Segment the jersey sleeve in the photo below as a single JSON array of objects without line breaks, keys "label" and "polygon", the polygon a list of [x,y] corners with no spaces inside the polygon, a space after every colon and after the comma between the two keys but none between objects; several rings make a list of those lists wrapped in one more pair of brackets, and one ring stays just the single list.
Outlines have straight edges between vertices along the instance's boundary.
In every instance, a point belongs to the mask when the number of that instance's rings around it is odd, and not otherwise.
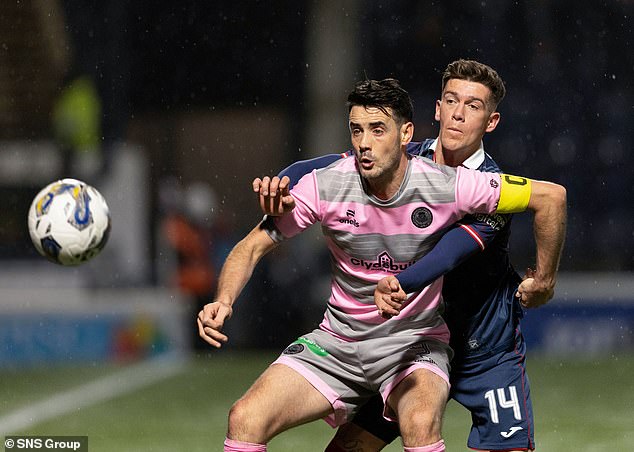
[{"label": "jersey sleeve", "polygon": [[473,213],[495,213],[506,214],[523,212],[529,204],[532,187],[531,180],[523,177],[504,174],[474,171],[463,167],[458,167],[456,173],[455,193],[458,212],[462,215]]},{"label": "jersey sleeve", "polygon": [[456,207],[461,217],[470,214],[482,213],[487,214],[493,213],[496,211],[500,197],[501,176],[497,173],[482,172],[465,168],[466,167],[457,167],[456,172],[455,191]]},{"label": "jersey sleeve", "polygon": [[403,290],[408,293],[420,290],[428,285],[436,279],[450,271],[473,255],[482,250],[492,241],[496,234],[506,223],[507,219],[500,215],[496,218],[486,215],[475,217],[469,217],[453,226],[425,256],[414,264],[396,276]]},{"label": "jersey sleeve", "polygon": [[[321,220],[321,214],[318,183],[315,169],[309,174],[304,176],[294,186],[290,193],[293,197],[295,201],[295,208],[289,212],[282,216],[276,217],[272,220],[276,228],[283,238],[288,238],[293,237],[313,224]],[[275,240],[277,239],[273,235],[269,234]]]},{"label": "jersey sleeve", "polygon": [[316,169],[324,168],[334,162],[349,155],[348,153],[341,153],[339,154],[329,154],[306,160],[297,161],[281,171],[278,176],[281,178],[284,176],[288,176],[290,180],[289,188],[293,188],[296,183],[305,175]]}]

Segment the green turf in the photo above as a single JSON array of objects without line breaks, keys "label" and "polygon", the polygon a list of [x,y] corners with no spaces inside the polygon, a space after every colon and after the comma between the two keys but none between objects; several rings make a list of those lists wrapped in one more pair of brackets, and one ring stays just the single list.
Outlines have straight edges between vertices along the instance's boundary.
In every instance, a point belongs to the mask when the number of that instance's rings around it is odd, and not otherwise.
[{"label": "green turf", "polygon": [[43,369],[17,370],[8,370],[0,369],[0,415],[26,403],[33,402],[54,392],[72,388],[75,384],[92,380],[116,370],[116,366],[93,365],[89,366],[56,367]]},{"label": "green turf", "polygon": [[[15,433],[35,435],[88,435],[90,452],[135,451],[220,451],[225,432],[227,412],[233,400],[237,399],[276,354],[267,353],[221,351],[189,362],[180,374],[129,394],[85,408]],[[589,451],[631,451],[634,438],[634,356],[622,355],[599,361],[564,361],[533,356],[528,365],[531,379],[536,416],[536,432],[539,452]],[[116,366],[94,367],[83,368],[57,368],[14,372],[0,371],[0,417],[25,404],[117,370]],[[269,445],[269,451],[322,451],[334,431],[324,423],[320,421],[284,432]],[[470,420],[465,410],[453,402],[448,406],[444,429],[447,451],[464,451]],[[393,444],[384,450],[391,451],[402,450],[399,444]]]}]

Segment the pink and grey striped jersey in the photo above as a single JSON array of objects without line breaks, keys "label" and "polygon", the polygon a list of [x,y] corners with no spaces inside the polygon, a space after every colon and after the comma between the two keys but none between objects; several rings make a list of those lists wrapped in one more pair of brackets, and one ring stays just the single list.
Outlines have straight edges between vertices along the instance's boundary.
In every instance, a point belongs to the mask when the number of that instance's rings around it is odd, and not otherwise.
[{"label": "pink and grey striped jersey", "polygon": [[383,319],[377,312],[373,297],[377,282],[386,276],[400,272],[425,255],[436,243],[448,227],[469,213],[492,213],[496,209],[500,194],[500,175],[496,173],[485,173],[461,167],[455,168],[439,165],[423,157],[410,157],[407,170],[399,191],[388,201],[369,195],[357,170],[356,157],[349,156],[303,176],[290,192],[296,201],[295,209],[283,216],[267,220],[267,230],[275,242],[291,237],[319,221],[330,252],[332,272],[331,292],[320,328],[344,340],[353,341],[392,335],[424,335],[448,342],[449,332],[440,315],[442,277],[422,290],[408,295],[408,300],[398,316],[388,320]]}]

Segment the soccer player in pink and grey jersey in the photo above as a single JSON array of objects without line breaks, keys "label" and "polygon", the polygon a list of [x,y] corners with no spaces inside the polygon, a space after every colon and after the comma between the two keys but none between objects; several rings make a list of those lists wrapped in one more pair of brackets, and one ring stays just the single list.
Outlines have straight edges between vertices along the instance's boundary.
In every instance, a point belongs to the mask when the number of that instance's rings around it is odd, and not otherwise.
[{"label": "soccer player in pink and grey jersey", "polygon": [[[536,213],[534,220],[536,255],[535,270],[529,269],[523,282],[510,262],[508,246],[512,216],[503,214],[467,216],[445,233],[431,251],[401,273],[380,280],[375,291],[375,302],[384,315],[395,315],[393,297],[402,300],[410,293],[426,286],[443,274],[444,318],[451,332],[450,345],[455,354],[451,363],[450,397],[470,411],[472,424],[468,440],[468,448],[485,451],[522,451],[535,449],[531,389],[526,370],[526,347],[521,328],[522,307],[534,308],[545,303],[552,297],[566,229],[565,196],[560,209]],[[484,150],[483,137],[495,129],[501,116],[496,108],[505,95],[504,82],[494,69],[477,61],[461,59],[451,62],[443,72],[441,97],[436,104],[436,116],[440,129],[438,137],[407,144],[407,152],[452,166],[463,166],[485,172],[501,172],[497,164]],[[359,410],[352,421],[341,427],[327,448],[326,452],[376,452],[399,436],[398,425],[382,418],[383,400],[376,395]],[[264,214],[277,216],[291,210],[294,200],[287,192],[305,174],[353,154],[349,151],[342,154],[328,154],[313,159],[296,162],[281,172],[279,177],[257,179],[253,182]]]},{"label": "soccer player in pink and grey jersey", "polygon": [[397,420],[406,451],[444,451],[439,427],[449,391],[449,361],[451,357],[448,330],[438,310],[441,304],[441,282],[435,282],[411,295],[397,317],[385,319],[375,309],[373,295],[378,280],[399,272],[428,252],[446,228],[462,217],[472,213],[515,212],[549,207],[558,202],[562,188],[555,185],[520,178],[516,185],[500,174],[440,166],[427,159],[407,155],[406,146],[413,138],[412,110],[409,95],[392,79],[359,82],[348,98],[350,131],[356,158],[347,158],[302,177],[291,193],[297,205],[290,214],[260,223],[231,251],[221,272],[216,299],[200,312],[197,321],[201,337],[217,348],[228,339],[220,330],[232,311],[232,306],[260,258],[285,238],[289,238],[320,221],[332,259],[332,288],[321,326],[292,343],[231,409],[225,451],[264,451],[270,438],[291,427],[324,417],[333,427],[349,420],[360,404],[378,391],[383,397],[385,418]]}]

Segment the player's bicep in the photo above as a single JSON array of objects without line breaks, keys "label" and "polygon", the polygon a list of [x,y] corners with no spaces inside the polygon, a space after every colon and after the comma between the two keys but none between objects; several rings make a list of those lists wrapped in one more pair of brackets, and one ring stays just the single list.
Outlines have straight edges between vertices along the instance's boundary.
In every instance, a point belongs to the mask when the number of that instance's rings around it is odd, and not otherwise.
[{"label": "player's bicep", "polygon": [[527,207],[530,210],[536,212],[542,208],[550,206],[563,210],[565,210],[567,197],[566,190],[563,186],[550,182],[533,180],[532,184],[530,200]]}]

